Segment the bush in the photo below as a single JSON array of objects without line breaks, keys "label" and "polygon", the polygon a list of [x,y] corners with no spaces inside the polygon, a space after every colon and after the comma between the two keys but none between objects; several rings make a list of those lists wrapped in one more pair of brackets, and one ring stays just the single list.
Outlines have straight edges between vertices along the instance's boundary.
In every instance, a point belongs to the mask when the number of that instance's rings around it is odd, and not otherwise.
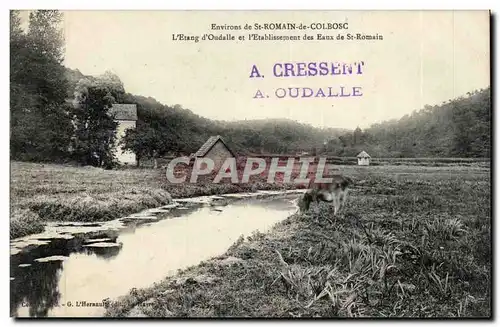
[{"label": "bush", "polygon": [[12,209],[11,215],[10,226],[10,237],[11,239],[25,236],[31,234],[39,233],[44,231],[44,225],[40,221],[39,215],[35,213],[28,209]]}]

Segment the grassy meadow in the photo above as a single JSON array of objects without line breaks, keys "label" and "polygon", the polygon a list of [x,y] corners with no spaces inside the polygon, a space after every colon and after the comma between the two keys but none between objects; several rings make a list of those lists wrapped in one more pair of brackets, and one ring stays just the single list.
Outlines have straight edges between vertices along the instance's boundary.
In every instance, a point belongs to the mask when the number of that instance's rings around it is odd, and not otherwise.
[{"label": "grassy meadow", "polygon": [[245,184],[220,183],[216,184],[210,182],[212,176],[200,177],[197,183],[170,184],[167,180],[164,169],[139,169],[131,168],[125,169],[107,170],[91,167],[79,167],[68,165],[44,164],[17,162],[11,162],[11,183],[10,187],[11,211],[10,238],[16,238],[35,233],[42,232],[46,221],[73,221],[86,222],[111,220],[149,208],[156,207],[167,204],[174,198],[252,191],[259,189],[277,189],[291,186],[275,184],[267,184],[263,178],[257,176]]},{"label": "grassy meadow", "polygon": [[275,226],[270,233],[257,233],[239,240],[224,254],[166,278],[147,289],[132,290],[128,294],[109,304],[106,315],[114,317],[129,316],[174,317],[381,317],[491,317],[491,228],[490,169],[478,165],[437,167],[397,165],[364,167],[344,166],[337,169],[356,180],[344,211],[334,219],[328,204],[313,205],[310,211],[304,214],[295,214]]}]

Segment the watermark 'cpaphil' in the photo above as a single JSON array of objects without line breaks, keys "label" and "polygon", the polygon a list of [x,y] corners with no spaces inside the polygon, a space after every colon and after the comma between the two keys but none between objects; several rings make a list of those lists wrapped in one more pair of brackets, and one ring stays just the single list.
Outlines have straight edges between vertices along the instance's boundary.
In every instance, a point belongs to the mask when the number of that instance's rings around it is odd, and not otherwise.
[{"label": "watermark 'cpaphil'", "polygon": [[[243,168],[239,170],[236,158],[232,157],[225,159],[222,163],[216,164],[213,159],[205,157],[203,158],[196,158],[192,164],[190,157],[179,157],[170,161],[166,170],[166,177],[169,182],[174,184],[187,183],[197,183],[199,176],[209,176],[216,173],[212,181],[214,183],[219,183],[223,180],[229,179],[233,184],[242,183],[249,183],[251,176],[260,176],[266,177],[267,183],[284,183],[309,184],[310,179],[311,172],[316,183],[331,183],[333,178],[325,177],[326,157],[311,157],[289,158],[285,161],[277,157],[271,158],[270,162],[258,157],[246,157],[243,165],[239,166]],[[180,176],[176,176],[175,171],[181,172]],[[284,176],[277,180],[277,174]],[[190,173],[188,169],[182,169],[190,166]],[[292,179],[294,171],[296,176]]]}]

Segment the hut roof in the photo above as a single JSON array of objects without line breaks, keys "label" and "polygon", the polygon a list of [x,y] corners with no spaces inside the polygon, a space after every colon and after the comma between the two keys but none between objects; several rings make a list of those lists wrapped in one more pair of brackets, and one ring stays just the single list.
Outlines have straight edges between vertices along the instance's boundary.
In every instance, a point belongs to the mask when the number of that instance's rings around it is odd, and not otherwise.
[{"label": "hut roof", "polygon": [[360,152],[357,156],[357,158],[371,158],[371,157],[367,152],[364,151]]},{"label": "hut roof", "polygon": [[192,155],[195,157],[204,157],[213,147],[219,141],[223,143],[223,144],[234,157],[236,157],[234,153],[231,149],[226,143],[220,135],[216,135],[218,136],[212,136],[201,146],[197,152]]}]

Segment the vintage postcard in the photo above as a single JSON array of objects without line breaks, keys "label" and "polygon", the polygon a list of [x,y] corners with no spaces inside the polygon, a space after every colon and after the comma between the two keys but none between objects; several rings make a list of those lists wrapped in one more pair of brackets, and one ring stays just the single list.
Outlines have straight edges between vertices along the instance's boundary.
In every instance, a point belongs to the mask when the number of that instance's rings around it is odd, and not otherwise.
[{"label": "vintage postcard", "polygon": [[117,11],[11,10],[10,19],[10,316],[18,318],[126,318],[413,318],[492,318],[492,231],[490,41],[490,11]]}]

